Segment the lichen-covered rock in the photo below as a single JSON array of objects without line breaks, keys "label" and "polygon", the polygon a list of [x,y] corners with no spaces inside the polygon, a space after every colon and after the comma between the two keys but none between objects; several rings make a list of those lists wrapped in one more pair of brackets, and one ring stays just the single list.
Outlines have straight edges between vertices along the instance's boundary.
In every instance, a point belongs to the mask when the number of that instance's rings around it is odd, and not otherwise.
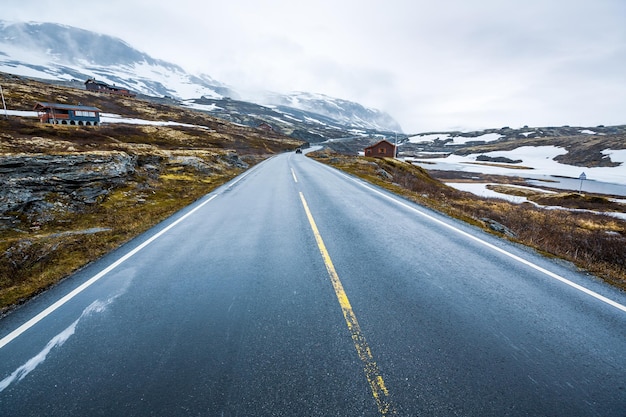
[{"label": "lichen-covered rock", "polygon": [[379,176],[387,180],[391,181],[393,180],[393,176],[383,169],[381,168],[379,168],[376,172]]},{"label": "lichen-covered rock", "polygon": [[49,155],[45,154],[30,154],[0,155],[0,214],[10,212],[32,213],[43,213],[51,208],[53,194],[64,196],[69,206],[77,206],[96,203],[100,197],[106,195],[112,188],[124,184],[135,171],[136,158],[123,152],[111,151],[103,152]]},{"label": "lichen-covered rock", "polygon": [[249,166],[246,162],[240,159],[239,155],[235,152],[229,152],[227,155],[222,158],[227,164],[234,167],[243,169],[247,169]]},{"label": "lichen-covered rock", "polygon": [[0,228],[13,227],[23,219],[29,224],[42,224],[70,214],[83,211],[92,205],[103,202],[109,193],[118,187],[133,184],[139,189],[150,188],[163,172],[180,168],[194,170],[204,176],[218,174],[234,167],[244,169],[249,166],[235,152],[217,153],[213,151],[201,151],[179,150],[171,151],[153,150],[153,153],[140,152],[136,155],[122,151],[105,151],[47,154],[42,153],[30,154],[8,154],[0,155]]},{"label": "lichen-covered rock", "polygon": [[205,174],[211,174],[215,169],[213,164],[209,164],[197,156],[178,155],[176,156],[171,156],[167,163],[170,165],[178,165],[192,168],[196,170]]}]

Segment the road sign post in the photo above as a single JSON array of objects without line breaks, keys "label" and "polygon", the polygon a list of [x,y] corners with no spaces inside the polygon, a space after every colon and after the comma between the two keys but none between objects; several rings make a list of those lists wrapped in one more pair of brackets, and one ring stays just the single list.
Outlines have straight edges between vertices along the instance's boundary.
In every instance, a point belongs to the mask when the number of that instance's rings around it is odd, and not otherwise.
[{"label": "road sign post", "polygon": [[586,176],[585,172],[582,172],[579,177],[580,181],[580,187],[579,192],[582,192],[582,189],[583,181],[586,180]]}]

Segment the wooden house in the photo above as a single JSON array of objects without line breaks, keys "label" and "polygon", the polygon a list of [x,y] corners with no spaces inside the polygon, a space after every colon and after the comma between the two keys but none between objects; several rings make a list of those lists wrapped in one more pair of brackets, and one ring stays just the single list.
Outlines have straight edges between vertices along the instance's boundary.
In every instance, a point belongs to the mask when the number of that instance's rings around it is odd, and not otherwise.
[{"label": "wooden house", "polygon": [[103,82],[92,79],[88,79],[85,83],[86,90],[101,93],[106,93],[120,95],[130,97],[135,97],[135,94],[128,89],[123,87],[113,86]]},{"label": "wooden house", "polygon": [[76,105],[70,105],[55,103],[38,102],[33,109],[38,112],[40,121],[44,123],[72,125],[96,126],[100,124],[100,116],[101,110],[95,107]]},{"label": "wooden house", "polygon": [[396,154],[396,146],[393,144],[385,140],[381,141],[364,149],[364,155],[367,157],[375,157],[384,158],[386,157],[395,158]]}]

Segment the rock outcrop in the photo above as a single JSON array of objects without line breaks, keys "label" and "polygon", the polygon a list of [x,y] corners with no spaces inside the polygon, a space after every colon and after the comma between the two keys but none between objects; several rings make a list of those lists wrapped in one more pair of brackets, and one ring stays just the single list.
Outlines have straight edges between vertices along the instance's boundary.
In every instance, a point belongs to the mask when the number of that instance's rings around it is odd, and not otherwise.
[{"label": "rock outcrop", "polygon": [[[179,173],[190,170],[205,178],[228,171],[234,168],[240,170],[248,168],[248,164],[242,160],[235,151],[225,152],[174,150],[139,149],[142,152],[106,151],[46,154],[10,154],[0,155],[0,228],[15,227],[19,224],[35,226],[72,214],[85,211],[91,206],[104,202],[109,194],[117,188],[124,186],[133,186],[137,189],[145,191],[153,188],[158,182],[160,177],[167,173]],[[129,194],[128,198],[134,198]]]},{"label": "rock outcrop", "polygon": [[15,217],[6,215],[10,213],[24,215],[31,219],[38,218],[44,222],[56,210],[73,211],[98,202],[114,188],[124,184],[135,171],[136,158],[124,152],[114,151],[101,152],[50,155],[46,154],[0,155],[0,214],[5,219]]}]

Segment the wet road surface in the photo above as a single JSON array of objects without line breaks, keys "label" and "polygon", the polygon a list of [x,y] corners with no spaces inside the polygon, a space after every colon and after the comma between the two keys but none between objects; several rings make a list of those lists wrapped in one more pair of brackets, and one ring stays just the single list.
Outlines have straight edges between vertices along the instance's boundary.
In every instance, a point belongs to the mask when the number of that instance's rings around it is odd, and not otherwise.
[{"label": "wet road surface", "polygon": [[284,154],[270,159],[8,315],[0,321],[0,416],[381,416],[626,416],[626,295],[570,268],[366,185],[298,154]]}]

